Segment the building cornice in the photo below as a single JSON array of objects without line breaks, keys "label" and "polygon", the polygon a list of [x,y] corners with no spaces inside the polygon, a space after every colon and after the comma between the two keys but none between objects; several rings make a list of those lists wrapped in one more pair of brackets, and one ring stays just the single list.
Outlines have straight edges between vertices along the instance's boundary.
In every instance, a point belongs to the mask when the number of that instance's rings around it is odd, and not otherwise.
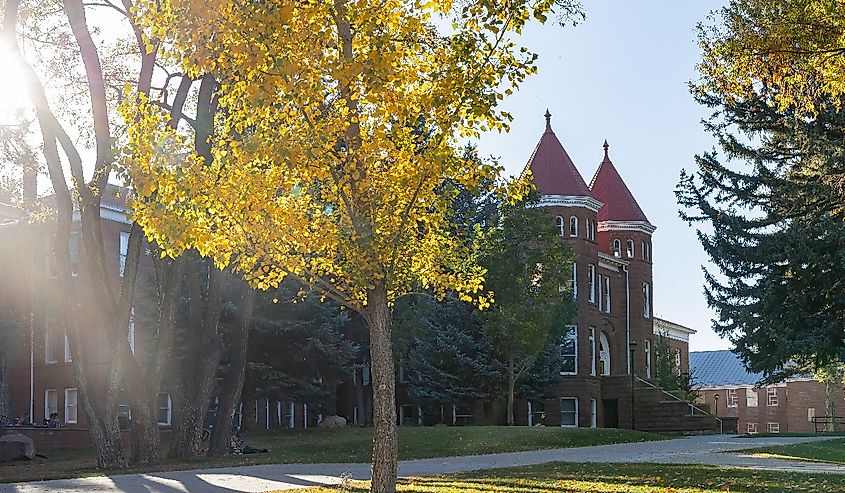
[{"label": "building cornice", "polygon": [[589,196],[554,195],[543,195],[540,199],[538,206],[543,207],[578,207],[587,209],[593,212],[597,212],[604,205],[601,201]]},{"label": "building cornice", "polygon": [[602,221],[598,222],[598,232],[617,231],[630,231],[641,232],[647,234],[651,234],[658,228],[646,221],[612,221]]},{"label": "building cornice", "polygon": [[618,270],[622,267],[629,265],[629,262],[618,257],[613,256],[602,252],[598,252],[599,266],[607,269],[614,270]]},{"label": "building cornice", "polygon": [[671,339],[679,341],[688,342],[690,334],[695,334],[696,330],[659,318],[654,318],[653,329],[653,333],[657,335],[662,335]]}]

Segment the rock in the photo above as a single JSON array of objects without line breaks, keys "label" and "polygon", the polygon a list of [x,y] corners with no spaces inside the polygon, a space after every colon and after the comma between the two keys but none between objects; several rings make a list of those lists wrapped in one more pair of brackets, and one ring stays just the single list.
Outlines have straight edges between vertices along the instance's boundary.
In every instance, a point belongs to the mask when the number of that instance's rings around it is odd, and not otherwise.
[{"label": "rock", "polygon": [[324,417],[319,426],[321,428],[328,428],[326,429],[335,428],[339,428],[347,426],[347,420],[343,417],[335,415]]},{"label": "rock", "polygon": [[19,434],[9,434],[0,437],[0,462],[6,462],[26,459],[31,460],[35,457],[36,451],[34,444],[31,438],[25,435]]}]

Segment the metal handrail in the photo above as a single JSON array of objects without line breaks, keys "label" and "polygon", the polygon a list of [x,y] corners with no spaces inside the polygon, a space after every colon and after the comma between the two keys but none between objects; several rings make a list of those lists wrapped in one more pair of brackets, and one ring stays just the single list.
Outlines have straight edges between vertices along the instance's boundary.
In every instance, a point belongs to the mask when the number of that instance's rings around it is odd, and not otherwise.
[{"label": "metal handrail", "polygon": [[[710,413],[698,407],[691,403],[680,398],[675,395],[670,393],[665,390],[638,376],[634,375],[634,377],[637,381],[641,382],[654,389],[658,390],[664,394],[677,401],[681,402],[685,404],[690,408],[700,412],[705,415],[709,415],[714,417],[718,421],[720,425],[720,434],[723,434],[724,430],[723,423],[722,419],[717,416]],[[634,391],[632,387],[632,393]]]}]

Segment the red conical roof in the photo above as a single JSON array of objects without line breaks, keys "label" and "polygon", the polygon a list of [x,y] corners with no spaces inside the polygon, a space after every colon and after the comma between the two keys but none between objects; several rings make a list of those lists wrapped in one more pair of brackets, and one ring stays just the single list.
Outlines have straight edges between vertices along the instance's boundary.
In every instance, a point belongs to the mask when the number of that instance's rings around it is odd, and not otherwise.
[{"label": "red conical roof", "polygon": [[550,122],[551,116],[547,109],[545,116],[546,120],[546,128],[525,168],[532,170],[533,182],[541,195],[586,196],[592,196],[590,190],[551,128]]},{"label": "red conical roof", "polygon": [[594,197],[604,203],[597,215],[597,221],[634,221],[649,222],[645,215],[609,158],[607,140],[604,144],[604,158],[591,181],[590,188]]}]

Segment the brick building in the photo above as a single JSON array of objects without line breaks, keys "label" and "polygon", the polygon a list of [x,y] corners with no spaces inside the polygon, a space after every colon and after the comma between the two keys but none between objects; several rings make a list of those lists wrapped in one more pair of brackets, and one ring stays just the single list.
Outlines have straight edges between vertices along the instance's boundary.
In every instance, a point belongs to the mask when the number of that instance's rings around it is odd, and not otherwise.
[{"label": "brick building", "polygon": [[[826,416],[826,385],[811,378],[793,378],[781,383],[759,386],[762,375],[748,372],[737,356],[728,350],[691,352],[690,363],[700,402],[706,405],[714,414],[738,418],[737,428],[739,433],[756,433],[813,432],[817,429],[812,419]],[[836,407],[841,409],[845,404],[845,397],[841,384],[835,391]],[[819,424],[819,430],[823,430],[823,424]]]},{"label": "brick building", "polygon": [[[552,129],[551,116],[547,111],[544,131],[526,165],[541,196],[540,206],[546,208],[561,237],[574,251],[576,259],[572,266],[573,285],[578,311],[560,345],[560,379],[548,393],[556,397],[533,402],[517,401],[516,424],[531,425],[597,427],[660,427],[659,423],[647,416],[648,411],[671,397],[652,387],[656,377],[656,341],[664,336],[674,352],[678,372],[688,371],[688,338],[694,331],[681,325],[653,318],[652,235],[656,228],[649,221],[611,161],[608,143],[604,142],[604,156],[588,186]],[[370,396],[369,379],[365,368],[364,372],[356,372],[355,381],[341,387],[338,411],[354,422],[359,422],[361,395]],[[481,403],[467,406],[454,405],[444,410],[440,418],[452,423],[499,424],[503,417]],[[422,423],[421,410],[407,394],[400,369],[397,381],[399,423]],[[689,409],[684,403],[677,403],[668,413],[677,417],[676,431],[689,431],[690,427],[711,428],[713,418],[692,424],[685,419]],[[645,381],[643,389],[634,397],[632,371]]]}]

